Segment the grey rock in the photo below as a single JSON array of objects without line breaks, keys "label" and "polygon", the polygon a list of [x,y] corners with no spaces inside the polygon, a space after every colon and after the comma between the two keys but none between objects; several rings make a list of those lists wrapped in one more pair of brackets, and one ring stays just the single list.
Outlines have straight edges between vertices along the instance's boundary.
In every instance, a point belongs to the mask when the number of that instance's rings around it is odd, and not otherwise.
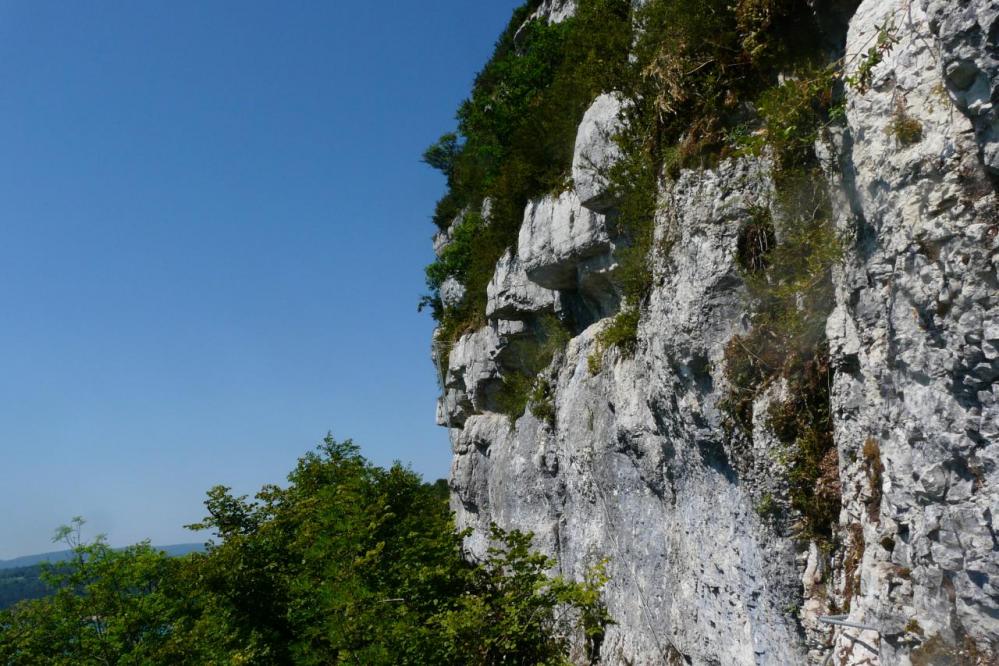
[{"label": "grey rock", "polygon": [[922,8],[926,14],[928,28],[939,42],[943,80],[957,107],[973,121],[981,151],[987,168],[995,174],[999,174],[999,52],[999,4],[992,0],[922,0]]},{"label": "grey rock", "polygon": [[575,191],[568,191],[556,196],[547,196],[530,202],[526,207],[524,222],[519,233],[517,257],[530,280],[549,289],[560,290],[575,289],[579,283],[579,267],[584,260],[611,252],[612,248],[605,217],[582,207]]},{"label": "grey rock", "polygon": [[[684,172],[663,186],[655,227],[654,284],[639,324],[637,349],[631,358],[600,347],[597,338],[621,303],[614,285],[616,240],[606,222],[614,212],[599,170],[574,175],[574,190],[532,201],[527,207],[516,250],[502,257],[489,288],[489,326],[462,338],[451,353],[438,420],[450,426],[453,449],[452,502],[458,526],[473,529],[466,546],[473,559],[485,556],[489,523],[534,532],[536,548],[557,558],[557,573],[577,578],[602,557],[609,560],[605,600],[613,619],[602,648],[602,663],[722,665],[816,664],[871,665],[911,666],[920,642],[934,636],[949,646],[968,639],[984,649],[999,642],[999,553],[993,520],[999,509],[999,207],[992,179],[997,2],[982,0],[816,0],[811,3],[832,32],[848,18],[847,61],[854,64],[893,15],[901,38],[876,69],[870,91],[847,90],[847,127],[828,132],[816,149],[826,170],[844,255],[833,272],[834,297],[825,329],[834,368],[830,404],[843,502],[836,534],[844,546],[828,554],[762,509],[787,513],[786,448],[770,429],[770,406],[787,397],[787,386],[775,381],[752,405],[752,438],[729,434],[721,405],[728,392],[725,346],[750,326],[743,271],[737,264],[738,235],[757,209],[775,199],[770,165],[766,159],[729,159],[710,169]],[[544,372],[553,386],[555,424],[497,414],[494,394],[504,370],[503,352],[510,339],[529,334],[537,314],[550,310],[575,323],[574,337]],[[599,127],[610,123],[609,100],[597,100],[577,134],[579,164],[616,158]],[[904,146],[887,130],[900,101],[922,127],[922,140]],[[817,618],[849,605],[851,620],[877,626],[880,632],[847,630],[822,624]],[[881,485],[873,481],[870,441],[876,444]],[[905,631],[912,619],[922,627],[922,639]],[[589,371],[593,356],[601,360],[599,373]]]},{"label": "grey rock", "polygon": [[448,277],[442,284],[440,288],[440,294],[441,300],[445,307],[457,307],[463,302],[467,294],[465,286],[454,277]]},{"label": "grey rock", "polygon": [[498,262],[494,275],[487,287],[487,303],[486,316],[492,319],[498,318],[511,319],[554,309],[556,296],[554,292],[539,285],[529,279],[517,256],[509,249]]},{"label": "grey rock", "polygon": [[585,113],[577,133],[572,163],[572,175],[575,191],[580,200],[582,206],[599,213],[605,213],[612,209],[615,203],[608,191],[608,173],[621,156],[621,150],[614,138],[621,128],[621,116],[624,106],[621,95],[613,93],[608,93],[599,96]]},{"label": "grey rock", "polygon": [[538,8],[531,16],[529,20],[536,19],[540,19],[545,20],[550,23],[559,23],[574,15],[576,10],[576,0],[543,0]]}]

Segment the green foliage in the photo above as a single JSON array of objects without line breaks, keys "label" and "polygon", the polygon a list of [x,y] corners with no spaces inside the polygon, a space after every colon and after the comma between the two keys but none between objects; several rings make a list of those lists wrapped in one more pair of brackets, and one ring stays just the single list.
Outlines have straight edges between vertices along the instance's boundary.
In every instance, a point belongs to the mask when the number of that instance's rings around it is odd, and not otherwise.
[{"label": "green foliage", "polygon": [[[462,307],[446,312],[438,305],[434,314],[442,328],[442,338],[451,342],[465,331],[479,325],[484,318],[485,290],[497,260],[515,243],[526,204],[533,197],[564,189],[571,162],[576,130],[585,110],[598,94],[613,89],[628,68],[627,55],[631,35],[629,20],[630,3],[626,0],[587,0],[581,3],[575,16],[557,25],[538,20],[523,25],[535,2],[518,9],[498,43],[491,59],[477,77],[471,96],[458,109],[458,147],[449,166],[448,192],[438,205],[434,218],[439,227],[447,226],[462,208],[477,209],[487,197],[492,203],[488,222],[471,244],[471,267],[466,272],[464,282],[470,295]],[[437,276],[451,269],[431,267],[427,274]],[[427,281],[433,295],[439,287],[439,280]],[[440,143],[430,148],[435,154]]]},{"label": "green foliage", "polygon": [[514,370],[508,372],[503,376],[501,386],[496,399],[499,412],[507,415],[510,420],[511,424],[524,414],[533,392],[534,379],[524,372]]},{"label": "green foliage", "polygon": [[534,382],[529,398],[529,402],[532,415],[540,420],[545,422],[554,428],[556,424],[556,408],[554,402],[554,389],[548,379],[540,377]]},{"label": "green foliage", "polygon": [[432,221],[438,228],[443,230],[448,228],[461,212],[461,205],[457,196],[450,192],[448,192],[437,202],[433,216]]},{"label": "green foliage", "polygon": [[619,347],[627,356],[634,353],[637,340],[637,332],[640,314],[637,308],[627,308],[618,313],[614,318],[609,326],[599,333],[597,337],[599,343],[605,347]]},{"label": "green foliage", "polygon": [[101,536],[87,544],[79,538],[83,520],[76,517],[71,525],[60,528],[55,539],[65,543],[74,551],[74,559],[66,563],[43,566],[42,578],[55,592],[51,596],[21,603],[0,616],[0,661],[7,664],[124,664],[171,663],[178,650],[175,634],[171,630],[176,610],[166,588],[177,562],[144,543],[119,551],[111,549]]},{"label": "green foliage", "polygon": [[764,520],[769,521],[773,521],[780,517],[782,513],[782,508],[774,496],[769,493],[765,493],[755,507],[756,513]]},{"label": "green foliage", "polygon": [[640,317],[640,310],[636,307],[626,307],[619,312],[606,327],[597,334],[595,347],[588,358],[588,368],[591,374],[597,374],[602,370],[603,364],[602,359],[607,349],[614,347],[619,348],[624,355],[629,357],[633,355],[637,346],[638,328]]},{"label": "green foliage", "polygon": [[462,535],[454,532],[445,483],[427,484],[398,464],[387,470],[368,463],[351,441],[339,442],[328,437],[317,451],[303,455],[285,487],[266,486],[252,499],[233,495],[226,487],[212,488],[205,503],[208,517],[191,528],[212,531],[217,539],[206,552],[173,559],[142,544],[120,551],[111,550],[101,537],[88,544],[80,539],[81,520],[59,533],[77,553],[73,561],[50,568],[45,577],[58,592],[44,599],[24,602],[0,615],[0,664],[436,664],[565,663],[566,637],[576,630],[594,636],[608,620],[599,599],[603,576],[576,583],[547,576],[553,563],[531,551],[531,535],[492,529],[494,547],[483,565],[470,564],[463,558]]},{"label": "green foliage", "polygon": [[742,270],[750,274],[759,273],[770,266],[769,254],[776,244],[772,218],[769,210],[764,207],[757,207],[752,210],[750,219],[744,226],[740,232],[737,245],[737,261]]},{"label": "green foliage", "polygon": [[838,522],[841,500],[837,451],[833,439],[829,390],[832,374],[826,350],[822,348],[813,353],[794,355],[784,369],[789,380],[788,399],[772,404],[770,410],[770,426],[787,449],[789,496],[791,506],[800,513],[803,519],[803,533],[810,538],[828,542],[833,536],[833,528]]},{"label": "green foliage", "polygon": [[835,68],[818,68],[809,66],[801,71],[796,78],[790,78],[764,92],[758,100],[758,109],[763,125],[763,133],[756,136],[759,140],[758,147],[767,146],[771,149],[775,164],[775,174],[779,178],[783,172],[807,167],[814,162],[814,145],[828,121],[828,112],[832,105],[837,76]]},{"label": "green foliage", "polygon": [[506,533],[492,524],[490,537],[493,544],[484,565],[477,570],[473,586],[479,594],[463,596],[454,608],[436,617],[433,622],[443,634],[449,647],[443,656],[446,663],[567,665],[568,638],[562,631],[556,609],[567,606],[577,613],[590,650],[598,649],[604,628],[611,621],[600,599],[600,590],[607,580],[601,563],[580,584],[549,577],[547,573],[555,564],[553,560],[531,551],[532,535],[515,531]]},{"label": "green foliage", "polygon": [[427,148],[423,154],[422,159],[424,163],[441,172],[450,179],[453,172],[455,160],[460,150],[460,146],[458,142],[458,136],[454,133],[446,133],[434,144]]},{"label": "green foliage", "polygon": [[482,216],[478,213],[470,212],[453,228],[450,242],[442,251],[437,261],[426,267],[426,276],[428,287],[437,292],[446,279],[452,277],[464,282],[467,278],[473,259],[473,254],[476,238],[482,231],[485,225]]},{"label": "green foliage", "polygon": [[892,17],[883,24],[879,26],[876,41],[867,51],[854,72],[845,79],[847,83],[861,94],[865,94],[869,90],[873,80],[873,70],[883,61],[885,56],[890,52],[899,41],[898,32]]},{"label": "green foliage", "polygon": [[632,105],[629,113],[635,116],[628,119],[625,129],[617,136],[617,141],[622,150],[622,158],[612,165],[608,174],[609,191],[616,202],[616,213],[612,220],[614,232],[619,238],[617,282],[627,303],[636,308],[643,303],[652,287],[652,272],[650,263],[659,181],[658,157],[641,133],[644,124],[639,119]]},{"label": "green foliage", "polygon": [[[600,350],[600,354],[595,348],[588,356],[587,361],[588,372],[593,376],[599,374],[603,368],[603,350]],[[591,421],[590,429],[592,432],[592,414],[589,421]]]},{"label": "green foliage", "polygon": [[638,11],[639,36],[635,49],[636,63],[641,74],[636,95],[646,125],[654,121],[656,131],[643,131],[662,147],[675,146],[671,168],[709,165],[726,154],[724,136],[742,114],[738,105],[777,83],[777,73],[807,59],[818,30],[806,6],[791,0],[741,0],[734,4],[726,0],[653,0]]},{"label": "green foliage", "polygon": [[757,99],[760,127],[755,131],[744,129],[731,135],[737,151],[761,155],[766,149],[772,157],[776,196],[771,208],[757,207],[739,235],[738,258],[749,292],[753,328],[749,334],[734,337],[726,348],[726,372],[731,389],[721,405],[728,415],[726,427],[731,437],[752,437],[753,402],[776,381],[786,382],[786,400],[772,404],[768,423],[786,448],[789,505],[801,516],[803,534],[829,544],[841,505],[837,463],[833,444],[829,395],[831,375],[823,327],[833,300],[830,271],[842,254],[832,223],[832,208],[813,148],[828,123],[835,121],[835,92],[838,76],[836,69],[805,62],[798,74],[766,89]]},{"label": "green foliage", "polygon": [[753,309],[751,333],[734,337],[726,348],[726,373],[731,387],[721,406],[727,414],[726,428],[732,437],[752,437],[754,401],[776,381],[786,381],[786,400],[772,404],[769,424],[787,450],[790,505],[802,515],[804,534],[827,542],[838,519],[840,496],[836,452],[832,437],[830,397],[831,371],[824,336],[825,319],[833,302],[831,271],[842,253],[832,225],[830,204],[819,173],[800,171],[782,174],[776,205],[781,241],[766,254],[766,265],[744,274]]}]

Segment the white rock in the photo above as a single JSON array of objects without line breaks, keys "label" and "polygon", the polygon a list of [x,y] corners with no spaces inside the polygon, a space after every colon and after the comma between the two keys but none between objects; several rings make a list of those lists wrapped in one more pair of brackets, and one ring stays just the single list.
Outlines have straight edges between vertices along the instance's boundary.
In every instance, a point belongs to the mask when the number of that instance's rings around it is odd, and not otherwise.
[{"label": "white rock", "polygon": [[486,316],[492,319],[500,318],[509,319],[553,309],[555,300],[555,293],[529,280],[516,255],[508,250],[497,263],[494,275],[487,287],[487,303]]},{"label": "white rock", "polygon": [[[881,627],[885,635],[862,634],[881,654],[879,661],[842,631],[820,624],[817,617],[845,604],[844,550],[828,554],[756,513],[763,496],[785,501],[787,452],[769,426],[770,405],[787,397],[777,382],[753,403],[753,439],[729,436],[719,404],[729,394],[725,346],[750,326],[743,272],[735,263],[739,233],[756,208],[775,199],[770,164],[758,159],[726,160],[713,169],[682,172],[663,192],[655,225],[654,286],[643,311],[634,358],[598,348],[597,336],[609,319],[581,328],[545,374],[553,388],[554,427],[527,414],[513,422],[491,410],[504,339],[528,331],[521,314],[547,301],[529,284],[560,291],[554,308],[573,296],[611,296],[614,247],[604,217],[580,204],[603,186],[575,177],[578,190],[533,201],[526,210],[516,253],[503,258],[490,289],[492,326],[463,338],[452,354],[446,400],[463,424],[453,429],[452,503],[459,528],[473,528],[466,546],[477,558],[486,554],[489,523],[535,532],[535,547],[558,559],[558,572],[579,579],[594,561],[609,558],[605,603],[614,619],[601,649],[604,663],[663,664],[660,646],[673,645],[682,664],[705,665],[821,664],[831,651],[836,665],[909,665],[917,643],[901,636],[910,618],[946,643],[963,632],[982,645],[999,642],[999,555],[993,535],[999,507],[999,319],[997,198],[980,160],[991,144],[989,101],[974,88],[993,81],[990,49],[972,46],[995,32],[995,0],[863,0],[850,23],[847,62],[855,64],[893,15],[901,38],[875,70],[875,86],[864,94],[847,89],[847,127],[834,131],[822,151],[844,254],[831,275],[835,292],[825,327],[834,367],[830,408],[843,496],[838,537],[847,544],[859,533],[863,543],[850,617]],[[903,146],[887,130],[900,99],[922,128],[922,141]],[[873,488],[873,465],[870,441],[876,443],[883,484]],[[818,12],[850,3],[814,2]],[[942,83],[957,101],[958,109],[941,92]]]},{"label": "white rock", "polygon": [[599,95],[585,114],[577,132],[572,165],[572,175],[574,187],[582,206],[601,213],[607,213],[615,203],[608,192],[608,174],[611,168],[620,158],[622,153],[615,137],[620,130],[621,120],[620,116],[624,107],[621,96],[613,93]]},{"label": "white rock", "polygon": [[578,267],[584,259],[610,252],[612,248],[604,216],[582,207],[574,191],[568,191],[556,196],[547,196],[530,202],[526,207],[524,222],[519,234],[517,258],[531,281],[549,289],[574,289],[579,283]]},{"label": "white rock", "polygon": [[465,286],[454,277],[449,277],[441,284],[440,291],[441,300],[445,307],[458,307],[464,300],[467,293]]},{"label": "white rock", "polygon": [[576,10],[576,0],[544,0],[536,11],[532,14],[529,20],[540,19],[545,20],[550,23],[559,23],[574,15]]}]

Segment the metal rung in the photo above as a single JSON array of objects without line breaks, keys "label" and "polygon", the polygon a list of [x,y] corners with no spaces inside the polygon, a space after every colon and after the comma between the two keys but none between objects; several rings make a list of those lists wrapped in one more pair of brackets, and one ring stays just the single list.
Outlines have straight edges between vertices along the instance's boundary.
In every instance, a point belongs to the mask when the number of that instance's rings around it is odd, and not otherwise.
[{"label": "metal rung", "polygon": [[823,623],[860,629],[878,632],[880,635],[880,630],[876,627],[871,626],[848,621],[846,620],[850,615],[845,615],[822,616],[818,617],[818,621]]}]

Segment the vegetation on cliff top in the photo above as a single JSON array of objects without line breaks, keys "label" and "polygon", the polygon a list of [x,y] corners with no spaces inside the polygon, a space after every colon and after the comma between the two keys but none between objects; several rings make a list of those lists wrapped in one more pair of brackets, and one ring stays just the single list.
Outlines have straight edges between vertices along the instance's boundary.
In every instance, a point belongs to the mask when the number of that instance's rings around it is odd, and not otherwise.
[{"label": "vegetation on cliff top", "polygon": [[[458,231],[474,225],[474,234],[458,233],[447,253],[426,270],[431,295],[425,300],[442,326],[440,338],[448,343],[485,322],[486,288],[496,263],[506,249],[515,245],[526,205],[531,198],[566,187],[578,123],[596,95],[616,88],[627,75],[630,38],[630,2],[626,0],[588,0],[581,3],[575,16],[557,25],[537,20],[524,23],[539,2],[529,2],[516,11],[497,44],[493,56],[476,78],[471,96],[459,107],[457,134],[447,134],[425,152],[424,160],[447,175],[448,191],[438,204],[433,221],[443,230],[457,220]],[[459,277],[468,289],[463,304],[446,309],[438,298],[440,285],[449,276]],[[484,200],[489,199],[488,220],[480,220]],[[454,265],[451,254],[468,258],[459,266]]]}]

